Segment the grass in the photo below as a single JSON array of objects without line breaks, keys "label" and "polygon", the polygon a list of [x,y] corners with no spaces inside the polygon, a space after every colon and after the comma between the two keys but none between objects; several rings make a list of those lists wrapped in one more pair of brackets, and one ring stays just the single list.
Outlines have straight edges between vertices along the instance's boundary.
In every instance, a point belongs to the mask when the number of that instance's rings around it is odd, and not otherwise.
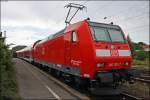
[{"label": "grass", "polygon": [[1,85],[0,91],[1,97],[0,95],[0,100],[19,100],[21,99],[18,92],[18,87],[16,79],[15,69],[14,69],[11,57],[11,54],[7,47],[3,44],[2,44],[0,40],[0,70],[1,78],[0,87]]},{"label": "grass", "polygon": [[135,60],[134,58],[133,63],[133,65],[138,65],[149,66],[149,62],[150,64],[149,59],[145,59],[144,61],[140,60]]}]

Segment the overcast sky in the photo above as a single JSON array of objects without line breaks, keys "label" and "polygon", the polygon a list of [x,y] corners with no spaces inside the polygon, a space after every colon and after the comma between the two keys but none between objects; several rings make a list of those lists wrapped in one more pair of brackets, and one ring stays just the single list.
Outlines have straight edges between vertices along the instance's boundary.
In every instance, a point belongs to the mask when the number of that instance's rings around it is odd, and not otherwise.
[{"label": "overcast sky", "polygon": [[[68,11],[68,9],[63,7],[69,3],[73,3],[84,4],[87,8],[87,10],[80,11],[73,20],[72,23],[82,20],[88,17],[90,17],[91,21],[106,23],[110,23],[112,20],[115,24],[120,25],[123,30],[124,31],[126,36],[129,34],[132,40],[136,42],[140,42],[141,41],[146,43],[149,44],[149,1],[64,1],[13,1],[9,1],[7,2],[2,2],[1,5],[1,27],[2,31],[6,30],[7,32],[7,39],[6,43],[9,44],[9,43],[13,43],[17,45],[29,45],[33,44],[36,40],[42,39],[60,30],[65,27],[65,23],[64,23],[66,15]],[[107,19],[103,19],[106,15]]]}]

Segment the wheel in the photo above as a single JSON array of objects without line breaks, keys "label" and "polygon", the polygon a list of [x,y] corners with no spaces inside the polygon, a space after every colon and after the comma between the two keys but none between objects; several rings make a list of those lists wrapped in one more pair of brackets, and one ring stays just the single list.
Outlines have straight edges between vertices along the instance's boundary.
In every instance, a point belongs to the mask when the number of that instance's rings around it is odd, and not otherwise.
[{"label": "wheel", "polygon": [[89,82],[88,79],[78,77],[74,77],[75,85],[77,89],[82,89],[87,90],[89,86]]},{"label": "wheel", "polygon": [[61,71],[57,70],[56,69],[56,73],[57,77],[61,77]]}]

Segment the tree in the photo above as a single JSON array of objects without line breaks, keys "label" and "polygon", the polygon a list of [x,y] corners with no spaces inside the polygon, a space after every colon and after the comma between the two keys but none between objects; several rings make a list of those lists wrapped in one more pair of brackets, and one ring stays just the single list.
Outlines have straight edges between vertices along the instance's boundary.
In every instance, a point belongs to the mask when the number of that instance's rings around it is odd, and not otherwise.
[{"label": "tree", "polygon": [[138,44],[144,46],[142,45],[146,45],[146,43],[142,42],[138,42]]},{"label": "tree", "polygon": [[127,38],[127,40],[129,44],[131,51],[132,55],[136,54],[133,52],[135,52],[134,43],[134,41],[133,43],[128,33]]},{"label": "tree", "polygon": [[139,50],[143,50],[143,46],[146,45],[144,42],[138,42]]},{"label": "tree", "polygon": [[142,61],[146,59],[147,55],[147,53],[143,50],[141,50],[135,53],[135,57],[134,58],[138,60],[142,60]]}]

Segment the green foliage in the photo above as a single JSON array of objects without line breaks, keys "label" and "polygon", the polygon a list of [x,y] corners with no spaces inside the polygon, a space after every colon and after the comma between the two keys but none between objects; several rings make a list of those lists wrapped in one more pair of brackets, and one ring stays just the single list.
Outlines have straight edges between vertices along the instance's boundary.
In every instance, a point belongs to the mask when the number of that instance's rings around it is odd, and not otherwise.
[{"label": "green foliage", "polygon": [[146,59],[148,57],[147,54],[148,56],[147,52],[146,52],[142,50],[140,51],[135,52],[135,54],[134,58],[138,60],[142,60],[142,61]]},{"label": "green foliage", "polygon": [[136,43],[133,42],[134,51],[135,50],[143,50],[143,44],[140,43],[142,42]]},{"label": "green foliage", "polygon": [[0,87],[1,85],[0,92],[1,96],[0,100],[16,100],[20,99],[19,95],[18,94],[17,81],[16,83],[15,68],[14,70],[13,64],[11,60],[11,52],[9,51],[7,46],[5,45],[4,44],[1,40],[0,42],[0,68],[1,78]]},{"label": "green foliage", "polygon": [[131,50],[132,55],[134,55],[134,51],[135,51],[134,45],[129,35],[127,36],[127,40],[129,44],[129,46]]},{"label": "green foliage", "polygon": [[142,42],[136,43],[132,41],[129,35],[127,36],[127,40],[129,44],[133,58],[136,60],[142,60],[142,61],[146,59],[149,59],[149,52],[143,50],[143,46],[146,45],[146,44]]},{"label": "green foliage", "polygon": [[133,65],[144,65],[145,67],[149,67],[149,59],[145,59],[144,61],[140,60],[135,60],[134,58],[133,63]]}]

